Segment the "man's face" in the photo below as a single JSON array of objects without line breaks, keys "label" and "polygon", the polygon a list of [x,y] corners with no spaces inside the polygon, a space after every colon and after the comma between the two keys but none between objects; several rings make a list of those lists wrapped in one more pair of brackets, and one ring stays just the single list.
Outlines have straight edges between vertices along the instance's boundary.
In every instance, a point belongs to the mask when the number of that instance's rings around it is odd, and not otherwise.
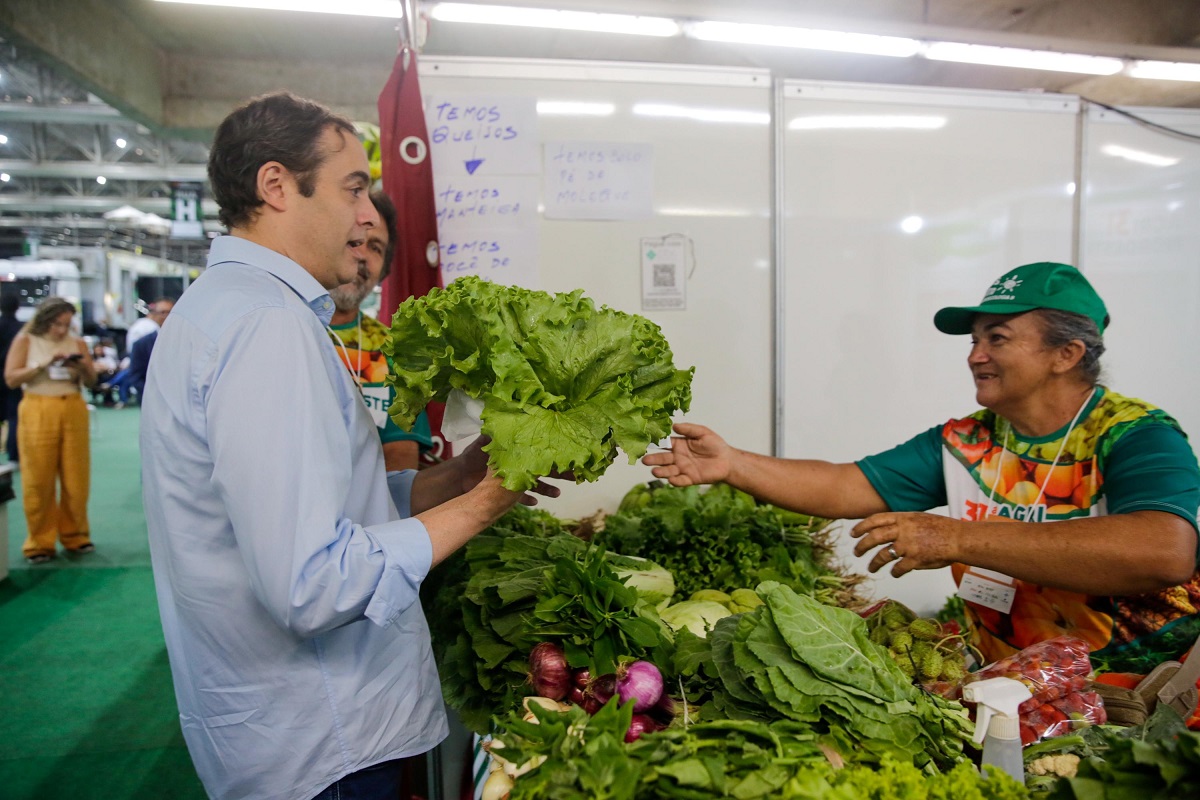
[{"label": "man's face", "polygon": [[376,211],[367,233],[365,242],[355,249],[358,260],[358,272],[354,279],[331,290],[330,294],[338,310],[344,312],[356,312],[365,299],[379,282],[384,265],[384,258],[388,243],[388,234],[381,217]]},{"label": "man's face", "polygon": [[165,301],[160,301],[153,304],[148,313],[149,317],[160,326],[164,323],[173,307],[174,303]]},{"label": "man's face", "polygon": [[295,213],[291,229],[297,249],[290,255],[316,278],[327,289],[355,280],[359,270],[360,250],[366,239],[367,227],[378,216],[368,196],[369,174],[365,151],[353,137],[331,126],[322,135],[321,144],[328,156],[315,175],[313,196],[305,197],[297,191],[293,196]]},{"label": "man's face", "polygon": [[971,338],[972,346],[968,361],[975,383],[977,403],[1002,415],[1005,410],[1034,397],[1052,377],[1057,352],[1045,346],[1040,318],[1035,312],[1011,315],[979,314],[974,320]]}]

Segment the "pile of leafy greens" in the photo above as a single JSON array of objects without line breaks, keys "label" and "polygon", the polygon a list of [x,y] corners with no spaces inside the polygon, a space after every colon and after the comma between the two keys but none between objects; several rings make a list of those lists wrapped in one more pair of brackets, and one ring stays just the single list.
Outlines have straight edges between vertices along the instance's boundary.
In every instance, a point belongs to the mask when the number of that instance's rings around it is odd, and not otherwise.
[{"label": "pile of leafy greens", "polygon": [[741,588],[753,588],[763,581],[776,581],[830,605],[853,607],[863,602],[854,589],[864,578],[843,573],[837,562],[830,538],[830,520],[791,512],[768,504],[758,504],[752,496],[721,483],[704,490],[694,486],[676,488],[657,480],[633,487],[623,499],[616,513],[604,519],[604,528],[593,539],[612,551],[647,558],[664,567],[676,577],[676,600],[685,600],[699,590],[710,589],[728,592]]},{"label": "pile of leafy greens", "polygon": [[728,798],[751,800],[1014,800],[1029,796],[1021,784],[990,768],[981,776],[970,763],[962,762],[944,774],[930,775],[899,759],[885,756],[878,764],[850,764],[838,769],[830,760],[839,760],[811,727],[792,721],[762,722],[743,720],[725,720],[673,726],[624,745],[623,738],[632,716],[632,702],[622,707],[613,699],[592,717],[575,707],[561,713],[538,706],[531,709],[537,720],[505,719],[498,752],[513,763],[538,765],[515,781],[510,800],[650,800]]},{"label": "pile of leafy greens", "polygon": [[675,667],[683,677],[689,700],[706,704],[700,716],[769,721],[785,718],[809,724],[832,740],[840,753],[854,753],[859,760],[891,758],[913,764],[932,775],[964,759],[963,750],[973,731],[962,705],[922,691],[915,687],[883,649],[869,639],[866,622],[854,612],[821,604],[778,583],[765,583],[757,588],[765,604],[749,612],[721,619],[707,638],[678,636]]},{"label": "pile of leafy greens", "polygon": [[1124,798],[1143,800],[1164,800],[1200,797],[1200,732],[1188,730],[1184,721],[1175,710],[1161,702],[1149,719],[1143,725],[1127,728],[1096,726],[1074,735],[1047,740],[1026,749],[1038,751],[1034,755],[1051,752],[1073,752],[1083,756],[1074,777],[1059,777],[1056,781],[1027,779],[1030,785],[1038,790],[1035,795],[1055,800],[1118,800]]},{"label": "pile of leafy greens", "polygon": [[388,413],[406,430],[430,400],[446,401],[452,388],[483,402],[481,431],[492,439],[487,446],[490,464],[508,489],[522,491],[531,488],[539,477],[570,470],[578,481],[595,481],[614,461],[617,447],[626,452],[633,464],[651,444],[668,436],[673,412],[689,408],[692,370],[676,370],[670,349],[658,326],[643,317],[596,306],[581,290],[555,295],[491,283],[471,276],[402,303],[392,319],[391,336],[383,349],[391,366],[389,381],[396,389],[396,399]]},{"label": "pile of leafy greens", "polygon": [[486,733],[494,716],[520,705],[520,698],[532,692],[527,683],[530,650],[543,640],[563,646],[570,667],[586,667],[595,675],[613,672],[622,657],[670,663],[671,635],[658,618],[655,606],[674,590],[668,574],[645,560],[612,555],[565,532],[550,514],[517,506],[487,531],[471,540],[461,552],[446,561],[426,580],[424,600],[445,699],[470,729]]}]

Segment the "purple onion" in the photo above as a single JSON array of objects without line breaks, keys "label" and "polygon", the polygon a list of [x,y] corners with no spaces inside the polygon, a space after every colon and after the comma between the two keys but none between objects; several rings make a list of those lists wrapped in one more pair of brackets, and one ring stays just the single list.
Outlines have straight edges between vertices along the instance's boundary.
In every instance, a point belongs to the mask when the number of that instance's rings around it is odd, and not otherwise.
[{"label": "purple onion", "polygon": [[664,692],[659,700],[653,707],[648,710],[647,714],[653,718],[660,726],[667,727],[675,718],[677,713],[676,706],[676,701],[668,694]]},{"label": "purple onion", "polygon": [[632,742],[636,740],[645,733],[649,733],[659,730],[659,726],[652,718],[647,715],[635,713],[632,717],[629,727],[624,737],[624,741],[628,743]]},{"label": "purple onion", "polygon": [[624,673],[617,678],[617,695],[622,705],[633,699],[635,713],[643,712],[653,707],[661,699],[663,692],[663,678],[658,668],[651,663],[643,661],[635,661],[624,668]]},{"label": "purple onion", "polygon": [[532,649],[529,659],[530,666],[529,679],[536,694],[558,701],[566,696],[570,687],[571,679],[563,649],[558,645],[548,642],[541,642]]}]

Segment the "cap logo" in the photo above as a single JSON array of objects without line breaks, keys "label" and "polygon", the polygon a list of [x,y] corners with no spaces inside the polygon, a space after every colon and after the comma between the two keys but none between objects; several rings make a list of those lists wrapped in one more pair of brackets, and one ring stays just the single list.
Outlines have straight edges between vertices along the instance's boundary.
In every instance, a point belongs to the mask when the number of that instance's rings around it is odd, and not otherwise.
[{"label": "cap logo", "polygon": [[1015,289],[1021,285],[1023,281],[1017,278],[1015,272],[1014,274],[998,279],[990,286],[981,302],[985,303],[987,302],[1016,299],[1014,293]]}]

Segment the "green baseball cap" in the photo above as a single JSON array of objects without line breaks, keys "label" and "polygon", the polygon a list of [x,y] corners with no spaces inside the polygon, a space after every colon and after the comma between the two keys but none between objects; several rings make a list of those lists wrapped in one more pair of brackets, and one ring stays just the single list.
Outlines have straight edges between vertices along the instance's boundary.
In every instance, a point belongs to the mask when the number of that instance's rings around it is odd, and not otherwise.
[{"label": "green baseball cap", "polygon": [[1069,265],[1051,262],[1038,262],[1018,267],[1004,274],[989,287],[979,305],[967,307],[945,307],[934,315],[934,323],[938,330],[948,334],[958,335],[971,333],[975,315],[982,313],[993,314],[1016,314],[1038,309],[1053,309],[1081,314],[1095,321],[1102,335],[1111,320],[1103,301],[1080,271]]}]

